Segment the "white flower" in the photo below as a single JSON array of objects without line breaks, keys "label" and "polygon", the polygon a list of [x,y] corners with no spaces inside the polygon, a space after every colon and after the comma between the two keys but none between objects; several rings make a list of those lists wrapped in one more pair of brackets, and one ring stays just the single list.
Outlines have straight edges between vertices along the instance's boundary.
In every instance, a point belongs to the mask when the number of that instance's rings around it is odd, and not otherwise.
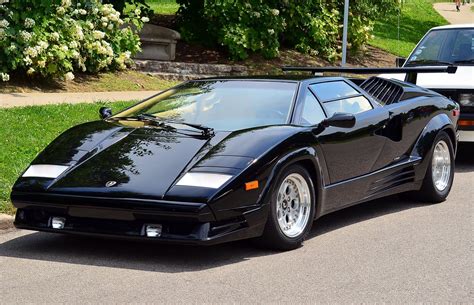
[{"label": "white flower", "polygon": [[0,28],[7,28],[9,26],[9,22],[7,20],[3,19],[1,20],[0,21]]},{"label": "white flower", "polygon": [[65,45],[62,45],[61,48],[62,51],[66,52],[70,49]]},{"label": "white flower", "polygon": [[62,7],[57,7],[56,11],[58,15],[64,15],[65,13],[65,8],[61,6]]},{"label": "white flower", "polygon": [[94,32],[93,30],[93,35],[94,39],[99,40],[104,38],[105,37],[105,33],[104,32],[95,30]]},{"label": "white flower", "polygon": [[142,17],[141,20],[142,22],[146,23],[150,21],[148,17]]},{"label": "white flower", "polygon": [[279,11],[278,9],[272,9],[271,12],[274,16],[278,16],[280,12]]},{"label": "white flower", "polygon": [[33,19],[29,18],[25,18],[24,24],[26,28],[30,28],[34,27],[35,23],[35,21]]},{"label": "white flower", "polygon": [[108,30],[113,30],[113,26],[114,28],[113,24],[109,24],[107,27]]},{"label": "white flower", "polygon": [[6,73],[0,73],[0,76],[3,82],[6,82],[10,80],[10,76]]},{"label": "white flower", "polygon": [[8,0],[0,0],[0,4],[8,3],[10,1]]},{"label": "white flower", "polygon": [[46,61],[44,60],[40,60],[42,61],[38,61],[37,64],[40,68],[45,68],[46,64]]},{"label": "white flower", "polygon": [[74,58],[78,58],[80,55],[78,51],[74,50],[72,53],[72,57]]},{"label": "white flower", "polygon": [[28,32],[23,30],[24,31],[20,31],[20,37],[23,41],[27,42],[32,38],[32,34]]},{"label": "white flower", "polygon": [[70,7],[72,3],[71,4],[71,0],[62,0],[62,7],[66,8]]},{"label": "white flower", "polygon": [[24,54],[30,57],[30,58],[34,58],[37,57],[38,53],[37,49],[36,48],[28,47],[27,47],[24,52]]},{"label": "white flower", "polygon": [[261,15],[260,12],[253,12],[254,17],[259,18],[260,18]]},{"label": "white flower", "polygon": [[87,13],[88,12],[84,9],[80,9],[79,12],[81,15],[86,15]]},{"label": "white flower", "polygon": [[87,20],[86,25],[87,27],[92,30],[93,28],[94,30],[94,24],[92,22],[88,21]]},{"label": "white flower", "polygon": [[273,35],[275,33],[274,29],[269,29],[267,30],[270,35]]},{"label": "white flower", "polygon": [[13,51],[17,50],[17,48],[15,44],[12,44],[6,49],[10,52],[15,52]]},{"label": "white flower", "polygon": [[130,59],[131,55],[131,52],[130,51],[126,51],[125,50],[124,55],[126,59]]},{"label": "white flower", "polygon": [[92,12],[95,16],[99,11],[99,9],[98,8],[94,8],[92,11]]},{"label": "white flower", "polygon": [[45,41],[39,41],[37,46],[42,50],[44,50],[48,48],[49,47],[49,43]]},{"label": "white flower", "polygon": [[60,36],[57,32],[53,32],[52,34],[51,32],[51,39],[54,41],[58,41],[60,37]]},{"label": "white flower", "polygon": [[[104,16],[107,16],[113,12],[114,10],[112,6],[113,5],[107,4],[106,4],[102,6],[101,11]],[[93,9],[95,10],[98,8]]]},{"label": "white flower", "polygon": [[108,17],[111,21],[116,22],[120,19],[120,14],[121,13],[117,12],[114,14],[110,14]]},{"label": "white flower", "polygon": [[105,27],[103,28],[107,27],[107,22],[102,22],[102,27]]},{"label": "white flower", "polygon": [[26,56],[23,60],[27,66],[31,65],[32,63],[32,61],[30,57],[28,56]]},{"label": "white flower", "polygon": [[64,77],[66,81],[72,81],[75,77],[73,73],[71,72],[69,72],[65,74]]},{"label": "white flower", "polygon": [[141,12],[140,8],[136,8],[134,12],[136,14],[134,15],[140,16]]},{"label": "white flower", "polygon": [[30,67],[27,71],[27,75],[31,75],[35,73],[35,70],[34,69]]},{"label": "white flower", "polygon": [[104,17],[101,18],[101,21],[106,23],[110,20],[108,18],[104,16]]},{"label": "white flower", "polygon": [[5,35],[5,30],[2,28],[0,28],[0,39],[4,37]]},{"label": "white flower", "polygon": [[69,45],[71,49],[72,48],[74,49],[78,47],[78,43],[76,41],[72,41]]}]

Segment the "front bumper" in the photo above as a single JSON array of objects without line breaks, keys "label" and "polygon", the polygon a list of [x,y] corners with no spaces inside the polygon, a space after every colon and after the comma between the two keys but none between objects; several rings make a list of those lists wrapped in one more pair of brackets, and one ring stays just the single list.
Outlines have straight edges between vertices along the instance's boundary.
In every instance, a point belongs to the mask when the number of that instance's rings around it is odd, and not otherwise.
[{"label": "front bumper", "polygon": [[[240,216],[217,221],[207,205],[202,203],[169,202],[159,201],[153,203],[127,199],[93,198],[70,196],[50,196],[38,195],[33,202],[31,194],[17,194],[13,193],[11,198],[17,210],[14,224],[17,228],[40,231],[62,233],[149,240],[167,243],[192,244],[211,245],[241,239],[256,237],[262,234],[266,219],[265,207],[257,207],[243,212]],[[145,230],[147,225],[162,225],[161,235],[157,237],[147,237]],[[60,229],[53,228],[52,223],[53,217],[65,219],[64,227]],[[142,206],[149,205],[148,209]],[[118,206],[114,208],[111,204]]]}]

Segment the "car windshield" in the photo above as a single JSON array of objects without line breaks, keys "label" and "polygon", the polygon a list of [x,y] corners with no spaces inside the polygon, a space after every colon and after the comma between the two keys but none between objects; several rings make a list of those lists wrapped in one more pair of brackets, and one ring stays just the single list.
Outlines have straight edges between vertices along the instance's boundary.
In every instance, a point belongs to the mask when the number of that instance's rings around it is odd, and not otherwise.
[{"label": "car windshield", "polygon": [[454,29],[434,30],[428,33],[413,52],[407,61],[405,66],[430,65],[445,65],[449,64],[474,65],[474,29],[464,28],[466,29]]},{"label": "car windshield", "polygon": [[297,87],[297,82],[283,81],[229,80],[211,80],[207,81],[191,81],[171,89],[138,104],[116,115],[115,118],[132,117],[147,115],[152,115],[159,119],[202,125],[216,130],[231,131],[248,128],[286,123],[288,118]]}]

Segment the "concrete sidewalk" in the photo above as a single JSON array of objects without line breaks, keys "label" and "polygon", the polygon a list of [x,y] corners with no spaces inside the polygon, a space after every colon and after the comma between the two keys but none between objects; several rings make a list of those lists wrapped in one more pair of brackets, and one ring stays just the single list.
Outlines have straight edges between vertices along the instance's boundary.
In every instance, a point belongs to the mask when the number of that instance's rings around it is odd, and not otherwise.
[{"label": "concrete sidewalk", "polygon": [[140,100],[144,99],[160,92],[158,91],[128,91],[126,92],[95,92],[73,93],[10,93],[0,94],[0,108],[25,106],[34,105],[56,104],[65,103],[78,103],[104,101],[117,101]]},{"label": "concrete sidewalk", "polygon": [[474,6],[474,3],[469,4],[461,5],[460,12],[456,12],[456,7],[454,2],[447,3],[435,3],[434,6],[435,10],[446,19],[449,23],[454,24],[459,24],[474,23],[474,12],[471,11],[471,7]]}]

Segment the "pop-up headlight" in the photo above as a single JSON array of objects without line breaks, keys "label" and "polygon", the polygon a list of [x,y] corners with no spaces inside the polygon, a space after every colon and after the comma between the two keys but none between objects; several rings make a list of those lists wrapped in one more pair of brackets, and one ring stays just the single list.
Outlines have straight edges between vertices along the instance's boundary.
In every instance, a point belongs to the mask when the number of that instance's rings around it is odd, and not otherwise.
[{"label": "pop-up headlight", "polygon": [[176,185],[181,186],[191,186],[198,187],[211,188],[216,189],[220,187],[232,177],[231,175],[222,174],[214,173],[200,173],[194,172],[192,173],[187,173],[178,181]]},{"label": "pop-up headlight", "polygon": [[42,164],[38,164],[36,165],[31,165],[26,171],[23,175],[22,177],[29,177],[50,178],[56,178],[64,172],[68,167],[69,166],[56,165]]}]

